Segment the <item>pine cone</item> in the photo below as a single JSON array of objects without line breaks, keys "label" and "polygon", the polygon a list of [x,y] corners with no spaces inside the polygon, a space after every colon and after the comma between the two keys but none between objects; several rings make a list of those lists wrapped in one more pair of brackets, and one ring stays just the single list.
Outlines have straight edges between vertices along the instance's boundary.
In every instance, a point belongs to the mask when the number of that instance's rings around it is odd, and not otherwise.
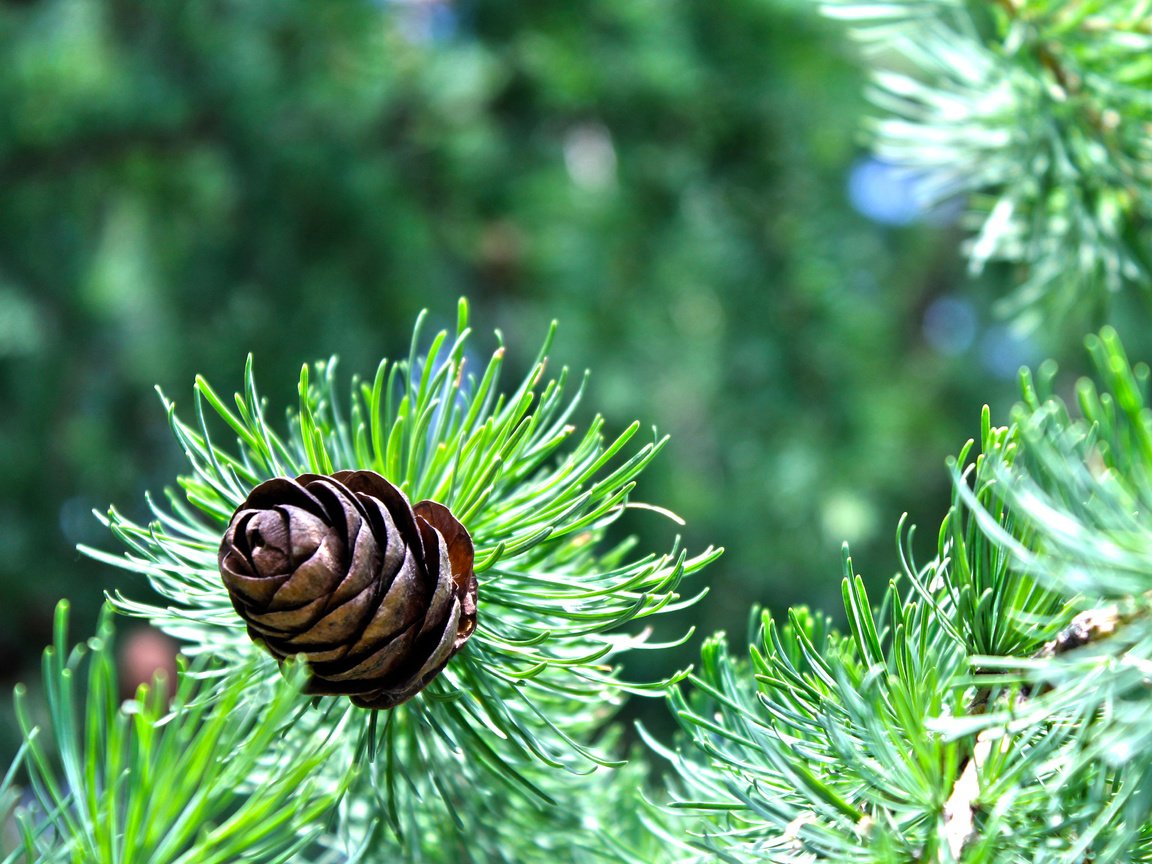
[{"label": "pine cone", "polygon": [[476,625],[477,584],[473,571],[473,546],[469,534],[445,506],[426,500],[413,506],[397,487],[373,471],[342,471],[329,476],[305,474],[294,479],[276,478],[257,485],[233,516],[218,553],[222,577],[235,608],[247,624],[250,637],[264,644],[279,661],[303,653],[309,664],[308,693],[349,696],[358,707],[389,709],[421,691],[470,637]]}]

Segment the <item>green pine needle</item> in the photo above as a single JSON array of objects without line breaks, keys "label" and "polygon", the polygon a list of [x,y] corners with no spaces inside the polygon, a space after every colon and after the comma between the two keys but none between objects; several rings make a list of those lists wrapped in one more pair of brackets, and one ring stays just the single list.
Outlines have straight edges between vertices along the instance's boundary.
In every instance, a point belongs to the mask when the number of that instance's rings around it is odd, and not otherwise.
[{"label": "green pine needle", "polygon": [[[170,705],[162,679],[139,689],[135,698],[121,704],[113,649],[112,615],[104,613],[96,637],[72,647],[67,638],[68,603],[62,601],[57,608],[54,644],[44,651],[43,678],[48,717],[39,722],[22,684],[16,689],[16,711],[25,739],[25,765],[35,806],[21,806],[15,813],[24,841],[5,861],[128,864],[229,864],[239,860],[270,863],[294,861],[321,838],[348,783],[331,785],[319,777],[319,769],[335,752],[336,744],[330,735],[287,743],[283,733],[298,709],[301,669],[286,677],[259,704],[247,701],[255,669],[239,670],[226,681],[214,684],[208,700],[203,681],[195,673],[202,660],[177,676]],[[6,792],[12,776],[10,771],[0,791]]]},{"label": "green pine needle", "polygon": [[1079,418],[1053,393],[1054,366],[1024,377],[1025,400],[1017,410],[1015,424],[1019,432],[1019,453],[992,466],[1007,503],[1029,527],[1030,540],[995,527],[987,509],[976,503],[974,510],[991,538],[1013,557],[1015,565],[1081,613],[1043,650],[1030,657],[990,656],[977,660],[985,668],[1028,689],[1030,697],[965,724],[965,729],[1004,729],[1056,739],[1062,746],[1057,765],[1037,762],[1037,772],[1057,774],[1066,788],[1083,792],[1079,805],[1062,818],[1077,826],[1079,854],[1126,855],[1152,832],[1152,804],[1147,791],[1152,785],[1152,734],[1146,720],[1152,710],[1147,671],[1152,668],[1152,519],[1148,518],[1152,501],[1152,420],[1148,366],[1130,363],[1114,330],[1106,329],[1086,341],[1097,370],[1097,381],[1083,379],[1077,389]]},{"label": "green pine needle", "polygon": [[1026,265],[1026,279],[1004,307],[1027,326],[1082,316],[1086,308],[1103,305],[1117,289],[1145,286],[1152,266],[1152,190],[1147,171],[1151,150],[1152,35],[1147,0],[1079,2],[1072,0],[999,0],[979,4],[950,0],[822,0],[826,15],[845,21],[874,61],[872,98],[881,113],[870,127],[880,157],[908,171],[925,208],[967,199],[975,235],[968,250],[974,272],[995,261]]},{"label": "green pine needle", "polygon": [[892,585],[875,607],[846,557],[843,595],[847,626],[842,634],[805,610],[792,610],[784,626],[763,615],[748,660],[734,659],[720,636],[705,643],[699,672],[670,696],[685,736],[679,751],[654,743],[677,768],[668,812],[682,813],[691,847],[726,861],[1062,862],[1146,860],[1152,837],[1152,689],[1148,685],[1152,663],[1152,492],[1152,416],[1148,367],[1130,364],[1113,330],[1088,340],[1101,383],[1083,381],[1077,390],[1083,419],[1075,419],[1053,392],[1051,367],[1023,378],[1024,398],[1009,428],[993,428],[986,408],[982,420],[982,454],[968,464],[971,441],[952,464],[955,500],[939,531],[939,556],[922,568],[905,552],[907,591]]},{"label": "green pine needle", "polygon": [[[963,749],[928,729],[928,720],[960,710],[963,697],[949,685],[963,670],[963,657],[955,641],[934,622],[931,606],[902,599],[893,584],[880,607],[873,609],[862,583],[845,556],[844,600],[850,626],[844,635],[830,629],[825,619],[795,609],[784,627],[763,615],[749,663],[732,658],[722,636],[706,642],[699,673],[690,678],[691,690],[677,689],[671,703],[693,747],[672,756],[678,775],[672,807],[701,817],[692,829],[695,847],[728,860],[906,860],[940,840],[929,814],[941,807],[960,769]],[[899,854],[894,858],[873,858],[880,848]]]}]

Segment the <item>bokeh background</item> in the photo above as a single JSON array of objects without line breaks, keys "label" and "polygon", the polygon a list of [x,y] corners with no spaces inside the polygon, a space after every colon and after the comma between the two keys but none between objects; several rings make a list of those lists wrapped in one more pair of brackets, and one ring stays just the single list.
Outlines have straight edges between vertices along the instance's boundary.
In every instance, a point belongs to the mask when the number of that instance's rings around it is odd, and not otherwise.
[{"label": "bokeh background", "polygon": [[[1018,366],[1055,352],[1042,333],[1020,337],[989,311],[1011,274],[966,275],[958,206],[923,212],[908,178],[871,156],[861,135],[868,109],[864,66],[846,35],[803,0],[533,0],[329,0],[2,0],[0,11],[0,685],[32,674],[57,598],[69,596],[78,608],[77,633],[89,629],[104,590],[145,591],[140,583],[79,556],[76,544],[115,547],[91,512],[112,505],[143,519],[145,490],[167,487],[184,468],[153,385],[185,407],[198,371],[223,392],[239,387],[245,355],[254,352],[259,383],[274,405],[291,406],[300,364],[338,353],[344,373],[372,373],[380,356],[404,354],[417,311],[428,307],[433,325],[452,325],[458,296],[471,298],[479,352],[492,350],[497,327],[509,343],[512,375],[526,368],[553,317],[561,321],[555,360],[593,373],[582,416],[602,412],[616,431],[637,417],[673,439],[641,484],[641,497],[680,513],[691,547],[719,543],[729,551],[710,571],[712,593],[678,623],[744,635],[750,604],[838,606],[841,542],[850,541],[857,568],[877,583],[897,571],[896,521],[905,510],[925,529],[918,547],[928,556],[950,491],[943,460],[977,432],[983,402],[1005,421]],[[625,527],[664,547],[676,526],[638,510]],[[653,657],[659,673],[692,659],[698,639],[675,657]]]}]

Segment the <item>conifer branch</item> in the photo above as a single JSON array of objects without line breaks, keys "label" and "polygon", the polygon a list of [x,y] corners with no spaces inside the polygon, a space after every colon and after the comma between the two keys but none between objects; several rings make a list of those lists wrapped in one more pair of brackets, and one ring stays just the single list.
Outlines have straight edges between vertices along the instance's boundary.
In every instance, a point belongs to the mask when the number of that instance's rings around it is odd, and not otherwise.
[{"label": "conifer branch", "polygon": [[[23,684],[16,690],[16,710],[24,735],[30,795],[14,812],[22,843],[3,860],[29,863],[143,861],[159,864],[224,864],[238,860],[287,864],[316,849],[352,776],[332,785],[321,776],[321,767],[335,754],[342,723],[334,725],[329,734],[288,742],[283,733],[298,711],[300,674],[287,675],[260,703],[249,702],[251,668],[207,688],[199,676],[182,671],[173,685],[170,704],[166,682],[158,678],[121,704],[112,645],[112,617],[103,615],[96,637],[73,647],[67,640],[68,604],[63,602],[57,608],[54,644],[44,652],[43,681],[48,711],[46,719],[36,719]],[[0,786],[0,797],[8,793],[16,764]]]},{"label": "conifer branch", "polygon": [[[258,394],[250,358],[241,391],[229,404],[204,379],[197,379],[193,422],[184,421],[165,399],[174,434],[188,455],[192,473],[180,478],[181,494],[168,490],[166,507],[150,499],[154,521],[140,526],[111,509],[104,521],[127,548],[122,555],[86,548],[97,559],[144,575],[167,603],[161,606],[118,595],[111,598],[116,610],[145,618],[182,641],[187,655],[205,659],[194,674],[228,680],[253,663],[262,671],[250,688],[253,701],[266,698],[278,676],[275,662],[252,642],[221,581],[217,553],[225,526],[255,485],[270,478],[368,468],[382,475],[412,500],[431,499],[450,509],[471,534],[479,583],[477,624],[472,637],[420,694],[385,712],[342,707],[327,696],[289,735],[290,739],[341,724],[340,751],[320,771],[335,789],[353,765],[362,769],[334,836],[354,848],[365,838],[390,836],[420,861],[428,855],[423,838],[450,815],[460,837],[471,836],[513,806],[555,805],[553,771],[583,773],[620,765],[620,760],[592,743],[626,693],[659,694],[683,672],[657,682],[623,681],[615,664],[622,652],[651,646],[646,632],[627,632],[627,625],[695,602],[680,585],[720,554],[712,547],[692,556],[676,540],[666,553],[637,554],[634,541],[607,542],[608,531],[629,504],[638,477],[666,440],[655,436],[635,447],[639,423],[605,441],[601,417],[579,435],[572,419],[584,385],[566,399],[567,369],[551,380],[544,378],[551,332],[526,379],[507,396],[499,391],[502,345],[479,375],[469,373],[467,306],[461,302],[455,336],[440,332],[426,346],[417,323],[407,360],[382,363],[371,381],[353,380],[350,401],[339,391],[334,360],[301,371],[299,410],[289,414],[287,434],[276,431]],[[503,797],[476,794],[501,788]]]},{"label": "conifer branch", "polygon": [[937,558],[919,568],[906,553],[903,590],[894,583],[875,607],[845,558],[844,602],[848,625],[842,634],[804,610],[791,610],[783,628],[765,614],[747,660],[732,658],[722,636],[705,643],[700,669],[670,699],[686,735],[678,751],[656,744],[676,768],[670,811],[684,814],[691,847],[730,861],[1022,861],[1143,860],[1152,835],[1146,792],[1152,779],[1147,718],[1152,711],[1151,523],[1152,433],[1147,366],[1129,364],[1113,331],[1088,340],[1101,384],[1083,381],[1077,390],[1083,419],[1075,419],[1052,389],[1053,368],[1023,378],[1023,400],[1010,427],[995,429],[984,411],[981,454],[970,463],[968,446],[952,464],[956,498],[940,530]]},{"label": "conifer branch", "polygon": [[1084,4],[1065,0],[999,0],[991,5],[942,0],[902,0],[881,4],[844,0],[828,0],[821,5],[827,15],[846,21],[876,59],[872,98],[882,113],[870,129],[879,154],[913,174],[926,206],[936,206],[957,197],[967,200],[976,233],[968,251],[975,272],[996,261],[1021,266],[1023,282],[1004,307],[1024,323],[1035,327],[1043,314],[1075,318],[1123,288],[1141,288],[1152,271],[1152,178],[1148,168],[1152,147],[1152,72],[1145,61],[1152,46],[1144,0]]}]

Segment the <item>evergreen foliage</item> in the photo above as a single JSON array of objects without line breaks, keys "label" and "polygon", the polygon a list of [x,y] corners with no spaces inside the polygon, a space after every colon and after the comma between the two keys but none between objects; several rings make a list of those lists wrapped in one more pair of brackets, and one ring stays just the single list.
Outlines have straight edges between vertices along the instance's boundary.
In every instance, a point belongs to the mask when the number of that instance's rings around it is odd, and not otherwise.
[{"label": "evergreen foliage", "polygon": [[[142,573],[166,602],[162,606],[117,595],[113,607],[142,617],[186,643],[185,652],[203,662],[189,676],[230,681],[241,668],[260,667],[244,698],[255,706],[275,694],[275,663],[253,644],[220,579],[217,549],[229,519],[254,485],[272,477],[371,467],[394,481],[412,500],[432,498],[457,513],[475,543],[481,612],[467,647],[419,697],[386,712],[365,711],[328,698],[285,737],[299,746],[339,725],[341,745],[318,772],[337,790],[353,765],[362,768],[333,840],[353,849],[368,841],[366,861],[395,859],[397,842],[412,860],[499,860],[508,837],[484,831],[512,809],[559,805],[550,790],[564,789],[549,776],[557,770],[584,773],[621,764],[593,744],[625,693],[661,692],[669,682],[624,682],[614,665],[624,651],[650,647],[646,633],[620,631],[623,626],[695,601],[680,593],[680,582],[718,557],[718,549],[690,556],[678,543],[665,554],[636,554],[634,540],[608,542],[608,529],[628,506],[637,477],[659,452],[665,440],[657,437],[628,453],[639,423],[606,442],[599,416],[580,435],[570,421],[581,392],[566,397],[567,369],[545,378],[551,331],[528,375],[512,393],[500,392],[501,345],[483,370],[467,371],[468,307],[461,301],[455,335],[442,330],[424,347],[418,321],[407,359],[381,363],[371,381],[352,379],[350,400],[338,388],[334,360],[301,370],[298,411],[288,413],[289,435],[274,432],[248,362],[243,389],[229,405],[202,379],[196,383],[193,425],[178,419],[174,404],[165,400],[171,424],[193,468],[163,505],[152,503],[153,522],[140,526],[111,509],[106,523],[128,548],[125,556],[86,550],[104,562]],[[219,444],[225,434],[236,436],[234,449]],[[458,841],[445,836],[449,826],[460,832]]]},{"label": "evergreen foliage", "polygon": [[[712,545],[690,554],[678,538],[663,552],[618,532],[630,508],[680,522],[668,509],[635,501],[636,486],[667,440],[634,424],[611,436],[601,415],[582,421],[582,388],[548,360],[555,326],[518,384],[503,387],[504,340],[484,365],[472,351],[468,304],[459,302],[455,326],[426,338],[418,317],[408,353],[342,385],[334,358],[301,369],[296,407],[275,420],[250,362],[231,400],[198,377],[189,412],[162,396],[170,427],[189,466],[143,521],[113,507],[101,520],[124,549],[84,548],[95,561],[145,577],[155,595],[113,590],[94,639],[72,645],[64,602],[42,665],[43,706],[21,685],[15,705],[23,743],[0,783],[2,862],[298,862],[612,861],[1099,862],[1152,860],[1152,686],[1152,491],[1152,371],[1131,360],[1111,327],[1086,339],[1095,374],[1066,389],[1051,363],[1021,374],[1022,398],[1004,427],[984,408],[979,435],[948,462],[953,495],[926,562],[906,518],[896,530],[901,570],[878,592],[860,576],[844,544],[841,623],[801,605],[781,614],[753,609],[748,652],[731,648],[723,632],[704,639],[696,669],[631,680],[620,664],[636,650],[680,647],[652,640],[651,622],[700,600],[707,588],[698,575],[720,555]],[[1149,4],[1011,0],[982,6],[958,0],[821,3],[903,71],[877,73],[875,99],[888,116],[874,127],[882,154],[919,172],[933,201],[968,194],[982,222],[970,251],[976,269],[996,260],[1018,264],[1021,285],[1010,307],[1027,326],[1043,311],[1065,316],[1147,276]],[[480,598],[476,633],[423,692],[388,711],[361,710],[339,697],[306,697],[298,661],[279,665],[250,638],[219,577],[217,549],[233,511],[263,479],[372,468],[413,498],[432,498],[453,510],[473,540]],[[499,115],[530,96],[539,67],[576,70],[581,40],[525,45],[481,2],[470,7],[478,33],[516,59],[471,56],[476,68],[509,72],[468,78],[482,93],[445,90],[436,116],[449,126],[459,105],[483,104]],[[114,612],[145,618],[180,641],[183,655],[176,682],[154,681],[122,701],[112,654]],[[21,146],[0,151],[0,172],[50,140],[67,140],[83,115],[83,91],[38,126],[18,111],[7,120]],[[215,99],[238,79],[267,95],[286,70],[270,46],[263,66],[223,53],[220,72],[193,76]],[[199,45],[204,13],[161,3],[143,33],[148,52]],[[643,727],[635,745],[616,713],[628,696],[663,696],[680,729],[672,739]],[[106,13],[80,2],[59,21],[99,58],[102,28],[123,28],[127,2]],[[347,90],[350,111],[333,138],[356,151],[388,87]],[[361,28],[365,7],[351,4],[313,19],[352,46],[379,47]],[[101,117],[115,129],[196,120],[196,111],[151,112],[147,99]],[[204,134],[235,123],[252,135],[270,116],[223,109]],[[636,35],[651,18],[594,4],[617,31]],[[559,73],[552,98],[580,107],[588,81]],[[113,67],[94,65],[90,96],[115,92]],[[603,151],[605,127],[585,119],[574,131]],[[315,155],[307,146],[283,154],[288,176]],[[705,214],[735,201],[704,182]],[[585,187],[604,181],[587,163],[569,171]],[[709,89],[653,73],[680,96]],[[673,34],[695,33],[688,15],[660,21]],[[641,87],[658,52],[644,55],[630,84]],[[239,32],[251,24],[234,10],[224,17]],[[900,450],[890,473],[914,473]],[[684,287],[682,314],[701,312]],[[17,64],[49,76],[28,53]],[[464,139],[491,156],[483,135]],[[724,519],[746,502],[725,499]],[[742,2],[740,20],[763,22]],[[490,163],[445,157],[455,167]],[[547,6],[549,21],[572,13]]]},{"label": "evergreen foliage", "polygon": [[969,247],[969,261],[977,272],[992,261],[1021,265],[1024,275],[1009,304],[1033,328],[1046,316],[1078,317],[1122,288],[1146,290],[1152,267],[1152,184],[1148,173],[1152,154],[1152,63],[1152,29],[1146,0],[1075,3],[1068,0],[1001,0],[985,3],[945,0],[897,0],[885,3],[827,0],[821,4],[828,15],[847,21],[868,50],[880,58],[874,69],[872,97],[881,114],[871,126],[876,146],[885,157],[915,173],[925,203],[939,206],[959,197],[969,200],[975,235]]},{"label": "evergreen foliage", "polygon": [[[677,584],[717,554],[632,557],[629,543],[605,547],[601,541],[661,441],[622,457],[631,430],[605,446],[596,420],[586,436],[574,436],[560,376],[543,384],[547,342],[528,378],[506,398],[496,395],[502,347],[480,376],[463,374],[468,313],[463,303],[455,339],[440,332],[423,355],[417,326],[411,356],[352,386],[353,402],[342,404],[332,363],[319,364],[319,386],[305,367],[288,437],[271,431],[249,367],[234,410],[199,381],[195,427],[168,413],[194,468],[148,527],[110,513],[109,526],[130,548],[125,558],[89,550],[109,563],[143,572],[168,601],[163,607],[118,596],[113,606],[150,619],[184,641],[191,660],[169,710],[159,687],[122,706],[116,697],[107,621],[94,641],[86,697],[73,684],[84,650],[68,651],[63,606],[43,674],[52,718],[44,727],[19,708],[36,808],[21,811],[22,843],[10,860],[64,861],[78,849],[92,860],[228,860],[239,848],[261,860],[533,861],[561,854],[580,860],[671,860],[1026,861],[1140,860],[1149,833],[1146,671],[1151,660],[1146,555],[1152,540],[1142,507],[1151,452],[1148,367],[1130,365],[1113,330],[1088,340],[1100,381],[1078,384],[1079,420],[1055,393],[1053,366],[1023,377],[1023,399],[1009,427],[994,427],[984,410],[980,454],[970,460],[971,441],[954,461],[955,499],[939,530],[937,557],[917,566],[902,527],[905,570],[875,605],[845,551],[843,593],[847,627],[798,607],[779,625],[769,613],[756,614],[751,655],[733,657],[722,634],[705,641],[699,670],[687,680],[628,686],[606,662],[645,640],[605,632],[680,602]],[[246,636],[215,573],[217,536],[247,488],[270,474],[336,469],[348,463],[390,470],[417,497],[430,490],[459,507],[477,542],[483,632],[422,695],[385,713],[362,711],[332,699],[295,697],[298,675],[283,677]],[[686,735],[675,751],[646,734],[647,746],[673,760],[672,805],[662,807],[640,760],[626,767],[612,758],[611,708],[621,693],[665,690]],[[134,830],[159,783],[188,791],[170,798],[172,827],[161,833]],[[237,438],[235,451],[219,446],[205,404]],[[505,477],[539,496],[517,511],[514,489],[495,495]],[[59,770],[41,741],[46,733],[59,753]],[[192,832],[185,813],[214,825]]]},{"label": "evergreen foliage", "polygon": [[1147,550],[1152,539],[1144,502],[1152,417],[1148,405],[1148,368],[1129,364],[1113,330],[1088,339],[1100,384],[1084,378],[1076,388],[1082,417],[1074,419],[1051,385],[1054,369],[1024,376],[1023,400],[1010,427],[992,428],[985,411],[981,454],[962,471],[970,444],[955,462],[955,502],[940,528],[938,557],[920,568],[910,562],[875,607],[845,556],[844,605],[849,625],[840,633],[825,618],[794,608],[782,626],[765,613],[747,659],[732,657],[722,636],[707,641],[689,690],[675,690],[671,701],[691,744],[669,755],[678,770],[673,807],[705,817],[692,828],[694,846],[729,861],[1024,861],[1145,860],[1152,823],[1146,722],[1152,703],[1147,681],[1149,626]]},{"label": "evergreen foliage", "polygon": [[[527,5],[491,0],[440,2],[253,0],[240,5],[189,4],[175,0],[36,0],[0,3],[0,271],[0,431],[1,655],[11,683],[34,669],[58,596],[73,599],[75,627],[92,629],[104,589],[134,583],[74,553],[76,544],[104,542],[90,512],[115,501],[137,522],[149,519],[142,492],[160,489],[184,468],[150,388],[181,398],[194,375],[232,384],[247,353],[255,354],[264,395],[280,406],[292,400],[301,362],[338,353],[344,370],[366,370],[407,342],[418,311],[430,309],[430,329],[451,328],[455,298],[467,295],[482,326],[474,350],[486,355],[493,326],[523,345],[560,319],[559,349],[573,369],[595,369],[593,407],[615,425],[640,417],[671,435],[667,454],[646,471],[647,496],[682,515],[692,546],[725,545],[730,552],[711,569],[715,600],[695,608],[690,621],[709,631],[744,618],[743,600],[833,602],[829,586],[801,586],[795,574],[817,572],[845,538],[867,559],[895,562],[887,525],[905,509],[934,512],[947,502],[947,477],[934,471],[983,401],[1010,405],[998,352],[1027,350],[990,325],[979,298],[970,298],[977,329],[961,356],[941,354],[921,336],[925,309],[957,288],[951,237],[931,225],[888,229],[849,208],[845,177],[865,157],[856,138],[863,86],[835,24],[797,0],[730,0],[716,13],[688,0],[543,0]],[[630,520],[645,543],[664,545],[667,526],[648,518]],[[532,356],[514,351],[509,372],[521,376]],[[11,753],[16,739],[0,725],[0,749]],[[924,413],[898,410],[912,394]],[[650,678],[669,671],[651,655]],[[687,646],[670,666],[692,662]]]},{"label": "evergreen foliage", "polygon": [[57,607],[55,643],[43,652],[47,718],[35,720],[23,687],[17,689],[16,709],[24,735],[32,805],[16,810],[21,842],[4,858],[4,862],[46,862],[111,861],[157,864],[227,864],[239,860],[288,864],[321,836],[350,778],[331,784],[319,770],[334,756],[338,725],[328,735],[290,741],[283,735],[299,708],[300,674],[290,674],[270,688],[267,698],[256,703],[249,698],[255,664],[248,662],[225,682],[206,686],[196,673],[205,663],[196,660],[176,681],[171,701],[164,679],[140,687],[134,698],[122,703],[112,648],[113,629],[110,611],[106,609],[96,636],[73,647],[68,642],[68,603]]}]

